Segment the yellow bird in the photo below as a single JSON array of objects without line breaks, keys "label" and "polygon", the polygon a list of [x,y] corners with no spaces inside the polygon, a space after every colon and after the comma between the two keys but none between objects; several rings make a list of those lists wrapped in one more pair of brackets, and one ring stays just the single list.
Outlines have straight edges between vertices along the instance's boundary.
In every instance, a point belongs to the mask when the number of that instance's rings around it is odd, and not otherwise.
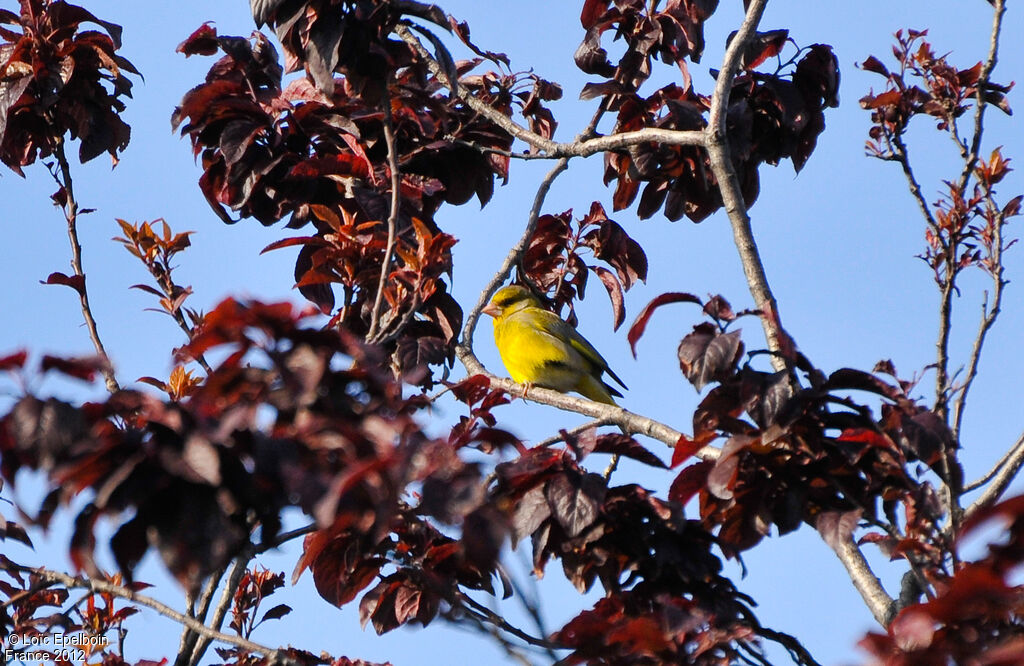
[{"label": "yellow bird", "polygon": [[601,376],[605,372],[623,388],[627,388],[595,348],[569,324],[542,306],[540,301],[526,287],[511,285],[497,291],[482,312],[494,317],[494,330],[495,342],[504,364],[512,379],[517,382],[549,388],[562,392],[575,391],[594,401],[616,405],[613,397],[623,395],[602,380]]}]

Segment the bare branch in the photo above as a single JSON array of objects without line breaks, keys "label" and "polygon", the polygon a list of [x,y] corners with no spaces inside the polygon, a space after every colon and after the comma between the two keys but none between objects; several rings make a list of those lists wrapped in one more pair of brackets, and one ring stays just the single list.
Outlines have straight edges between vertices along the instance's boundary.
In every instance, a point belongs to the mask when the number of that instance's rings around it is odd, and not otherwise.
[{"label": "bare branch", "polygon": [[194,618],[187,616],[152,598],[138,593],[128,588],[105,581],[75,576],[43,568],[21,567],[24,571],[36,574],[46,581],[59,584],[69,589],[85,589],[95,593],[109,594],[126,600],[138,605],[147,607],[211,640],[217,640],[266,657],[276,664],[299,664],[276,649],[261,645],[240,637],[226,634],[208,627]]},{"label": "bare branch", "polygon": [[939,229],[930,206],[925,198],[921,187],[914,172],[909,155],[908,149],[901,136],[897,135],[892,138],[894,149],[892,161],[896,161],[901,166],[911,194],[917,203],[928,225],[934,229]]},{"label": "bare branch", "polygon": [[[279,535],[269,543],[258,545],[250,544],[236,557],[213,616],[209,624],[214,630],[220,630],[239,584],[247,569],[249,563],[255,555],[265,552],[291,540],[315,531],[316,527],[315,523]],[[188,652],[188,661],[182,662],[188,666],[197,666],[211,643],[210,637],[204,637],[197,641],[193,640]],[[212,596],[223,573],[214,581],[211,579],[212,588],[208,588],[208,593],[204,592],[199,618],[205,621]],[[179,658],[186,653],[183,649],[179,654]]]},{"label": "bare branch", "polygon": [[[205,619],[209,610],[209,606],[223,576],[226,568],[221,566],[215,573],[210,576],[200,597],[197,611],[194,601],[190,594],[187,615],[205,623]],[[199,636],[189,628],[185,627],[180,639],[178,652],[175,662],[175,666],[187,666],[190,662],[189,657],[192,653]]]},{"label": "bare branch", "polygon": [[569,143],[556,142],[515,123],[511,118],[475,97],[466,89],[449,80],[447,74],[417,38],[405,25],[400,24],[395,27],[395,33],[414,49],[440,83],[450,90],[470,108],[514,137],[521,140],[542,153],[544,158],[551,159],[570,157],[584,157],[598,153],[651,142],[656,142],[668,145],[680,145],[701,146],[705,141],[704,132],[649,128],[600,137],[590,137],[589,133]]},{"label": "bare branch", "polygon": [[62,136],[56,142],[54,152],[59,168],[59,178],[56,172],[52,175],[62,189],[65,199],[61,207],[66,219],[69,239],[72,252],[71,265],[75,275],[81,279],[81,288],[76,290],[79,294],[82,312],[89,335],[97,354],[103,361],[103,373],[107,390],[112,394],[120,389],[111,362],[100,337],[95,319],[91,310],[82,262],[82,250],[77,231],[77,224],[79,208],[75,197],[70,167],[64,148],[65,144]]},{"label": "bare branch", "polygon": [[531,645],[547,649],[554,649],[560,646],[546,639],[533,636],[513,625],[500,615],[470,597],[461,591],[457,591],[454,602],[462,606],[463,610],[483,621],[493,625]]},{"label": "bare branch", "polygon": [[[967,368],[967,374],[954,402],[952,431],[955,440],[959,441],[963,415],[966,405],[967,395],[977,375],[981,355],[988,331],[992,328],[1001,310],[1001,306],[1003,291],[1006,282],[1002,279],[1003,267],[1000,260],[994,260],[994,273],[993,277],[994,291],[992,306],[989,310],[987,291],[982,306],[982,313]],[[998,236],[994,244],[998,243],[1001,252],[1001,223],[995,232]]]},{"label": "bare branch", "polygon": [[[219,631],[241,580],[247,569],[247,565],[251,558],[251,554],[248,550],[237,557],[234,562],[218,604],[214,610],[214,614],[209,626],[215,631]],[[202,659],[212,640],[209,636],[203,636],[196,644],[187,662],[188,666],[196,666]]]},{"label": "bare branch", "polygon": [[785,648],[794,662],[800,664],[807,666],[820,666],[820,664],[800,641],[795,637],[789,634],[783,632],[779,632],[763,626],[758,623],[754,630],[757,635],[774,642]]},{"label": "bare branch", "polygon": [[561,158],[543,179],[534,198],[525,229],[519,240],[506,256],[501,266],[483,290],[476,304],[468,314],[462,332],[462,341],[457,349],[460,359],[465,354],[473,357],[473,361],[480,365],[472,351],[473,335],[482,310],[498,288],[509,276],[513,267],[518,264],[533,235],[544,201],[553,181],[568,168],[568,158]]},{"label": "bare branch", "polygon": [[878,623],[885,628],[894,616],[895,604],[892,598],[887,594],[878,578],[871,569],[859,548],[850,538],[837,540],[833,547],[834,552],[847,571],[848,575],[870,611]]},{"label": "bare branch", "polygon": [[399,170],[396,143],[394,134],[390,95],[385,92],[381,103],[383,111],[383,130],[386,143],[391,182],[391,196],[388,222],[388,233],[384,256],[381,265],[381,272],[372,311],[370,326],[366,338],[369,342],[374,342],[380,330],[379,324],[383,295],[390,270],[396,239],[397,222],[400,208],[400,187],[401,175]]},{"label": "bare branch", "polygon": [[[531,401],[582,414],[607,423],[619,426],[625,434],[641,434],[674,447],[684,434],[661,422],[629,411],[615,405],[610,405],[540,387],[530,386],[528,398]],[[471,352],[464,353],[460,347],[460,358],[470,375],[482,374],[489,379],[491,387],[503,390],[513,395],[526,398],[526,387],[509,379],[499,377],[487,371]],[[715,460],[720,456],[720,450],[712,446],[705,446],[694,455],[703,460]]]},{"label": "bare branch", "polygon": [[786,335],[782,328],[776,300],[770,288],[755,240],[737,174],[731,161],[726,126],[728,103],[733,82],[745,46],[755,32],[768,0],[753,0],[749,4],[744,21],[727,48],[713,94],[705,143],[722,198],[733,230],[734,242],[738,250],[748,285],[756,306],[763,313],[761,319],[771,356],[773,366],[778,371],[786,368],[786,358],[780,354]]},{"label": "bare branch", "polygon": [[990,484],[984,491],[964,512],[964,520],[968,519],[979,510],[995,503],[1014,479],[1024,463],[1024,434],[1022,434],[1008,453],[987,475],[977,482],[973,483],[966,487],[964,491],[980,487],[987,479],[991,479]]},{"label": "bare branch", "polygon": [[[568,435],[573,436],[578,435],[589,430],[605,425],[609,425],[611,423],[600,419],[596,419],[564,431]],[[560,433],[535,444],[537,448],[550,446],[557,443],[564,441],[565,437]]]}]

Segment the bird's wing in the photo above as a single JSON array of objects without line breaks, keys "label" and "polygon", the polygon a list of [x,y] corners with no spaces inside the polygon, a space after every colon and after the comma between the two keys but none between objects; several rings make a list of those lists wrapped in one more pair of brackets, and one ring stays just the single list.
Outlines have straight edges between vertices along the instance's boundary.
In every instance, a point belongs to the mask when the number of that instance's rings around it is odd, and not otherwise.
[{"label": "bird's wing", "polygon": [[606,361],[596,349],[574,328],[555,314],[541,308],[531,308],[531,315],[535,309],[539,328],[560,341],[567,341],[574,350],[595,367],[605,372],[624,388],[628,388],[616,374],[611,370]]}]

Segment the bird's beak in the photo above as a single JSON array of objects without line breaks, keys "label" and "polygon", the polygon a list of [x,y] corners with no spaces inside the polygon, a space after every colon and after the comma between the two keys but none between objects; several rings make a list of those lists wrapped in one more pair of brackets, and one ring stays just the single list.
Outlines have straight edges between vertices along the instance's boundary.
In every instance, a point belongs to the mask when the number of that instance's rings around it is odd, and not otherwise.
[{"label": "bird's beak", "polygon": [[485,314],[489,315],[493,317],[497,317],[501,315],[501,309],[495,303],[490,303],[480,311]]}]

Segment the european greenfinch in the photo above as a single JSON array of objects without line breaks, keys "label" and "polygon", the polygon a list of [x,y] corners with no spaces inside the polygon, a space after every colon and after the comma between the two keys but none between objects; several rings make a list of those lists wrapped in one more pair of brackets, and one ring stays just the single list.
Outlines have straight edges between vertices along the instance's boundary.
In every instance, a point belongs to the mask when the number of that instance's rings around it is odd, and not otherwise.
[{"label": "european greenfinch", "polygon": [[615,405],[614,397],[623,395],[601,379],[605,372],[623,388],[627,388],[596,349],[569,324],[552,312],[544,308],[538,298],[524,286],[511,285],[498,290],[482,312],[494,317],[494,330],[495,342],[503,362],[512,379],[517,382],[549,388],[562,392],[575,391],[594,401]]}]

